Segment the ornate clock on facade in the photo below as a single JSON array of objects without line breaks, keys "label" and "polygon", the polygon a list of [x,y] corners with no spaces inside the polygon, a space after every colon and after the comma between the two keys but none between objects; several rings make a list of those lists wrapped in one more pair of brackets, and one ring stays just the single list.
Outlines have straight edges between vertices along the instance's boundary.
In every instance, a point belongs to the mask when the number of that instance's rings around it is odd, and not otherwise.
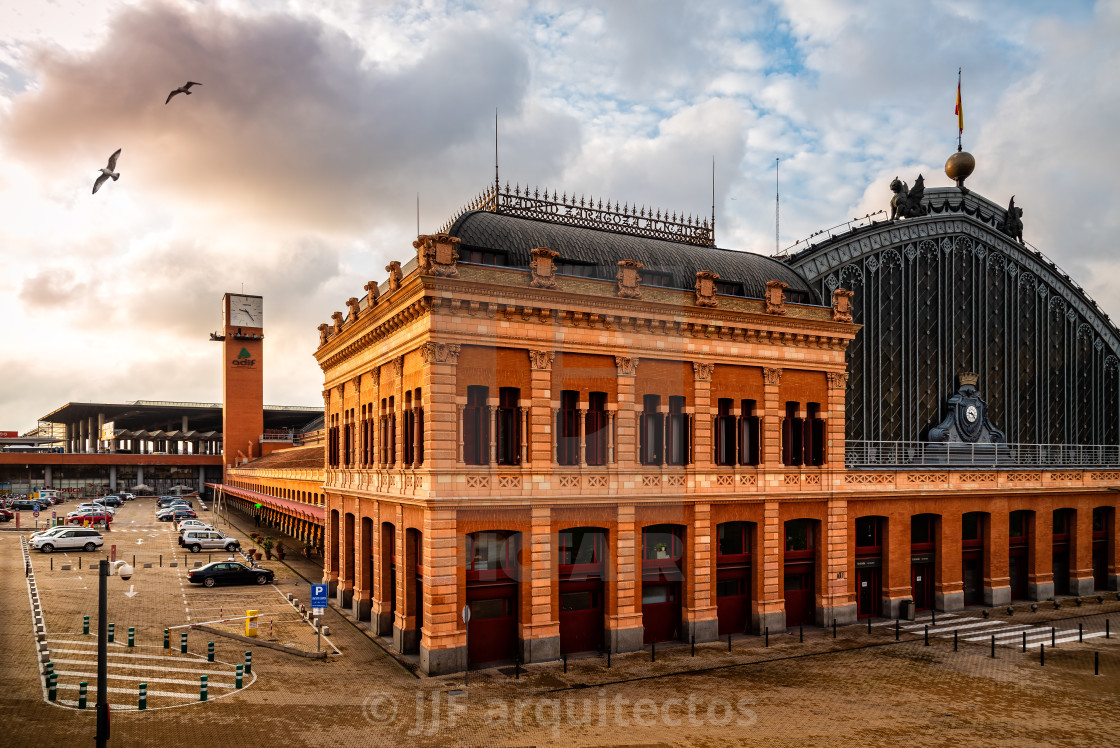
[{"label": "ornate clock on facade", "polygon": [[248,327],[259,328],[263,327],[263,299],[259,296],[231,295],[229,297],[229,327]]}]

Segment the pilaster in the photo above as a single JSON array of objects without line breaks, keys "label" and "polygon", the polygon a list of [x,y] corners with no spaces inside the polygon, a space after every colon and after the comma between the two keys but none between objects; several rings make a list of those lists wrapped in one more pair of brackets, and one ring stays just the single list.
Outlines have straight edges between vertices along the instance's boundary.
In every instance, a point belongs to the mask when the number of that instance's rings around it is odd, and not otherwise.
[{"label": "pilaster", "polygon": [[638,544],[635,520],[635,509],[633,505],[622,505],[617,508],[617,531],[610,539],[613,576],[608,587],[609,608],[606,634],[610,651],[621,652],[639,650],[643,645],[643,633],[642,614],[639,605],[640,598]]},{"label": "pilaster", "polygon": [[759,542],[759,559],[755,562],[754,577],[754,589],[759,591],[752,603],[752,625],[760,632],[769,629],[777,633],[785,629],[786,615],[781,588],[783,536],[778,501],[767,501],[763,508],[763,521],[758,528]]},{"label": "pilaster", "polygon": [[706,503],[693,504],[691,524],[686,533],[686,560],[684,572],[685,586],[682,616],[688,639],[698,641],[710,641],[718,638],[718,614],[712,590],[713,568],[712,546],[711,505]]}]

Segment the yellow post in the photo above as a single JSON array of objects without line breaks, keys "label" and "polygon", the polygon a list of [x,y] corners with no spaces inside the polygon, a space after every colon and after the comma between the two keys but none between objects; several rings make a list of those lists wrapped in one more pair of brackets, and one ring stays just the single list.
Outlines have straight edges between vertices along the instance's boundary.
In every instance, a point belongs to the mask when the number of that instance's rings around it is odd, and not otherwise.
[{"label": "yellow post", "polygon": [[256,637],[258,628],[257,624],[258,610],[246,610],[245,629],[245,636]]}]

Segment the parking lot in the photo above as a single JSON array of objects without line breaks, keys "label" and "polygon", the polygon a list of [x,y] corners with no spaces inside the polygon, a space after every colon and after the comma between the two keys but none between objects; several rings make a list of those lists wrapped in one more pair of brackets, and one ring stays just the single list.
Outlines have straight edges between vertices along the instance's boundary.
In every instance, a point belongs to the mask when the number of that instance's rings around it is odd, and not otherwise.
[{"label": "parking lot", "polygon": [[[263,562],[277,573],[274,585],[205,588],[186,582],[185,570],[226,553],[192,554],[177,547],[173,526],[155,522],[150,498],[120,508],[103,553],[29,553],[34,585],[23,574],[23,533],[1,532],[0,631],[6,666],[0,670],[0,716],[7,728],[3,745],[74,744],[92,740],[95,691],[96,562],[116,548],[117,558],[137,562],[132,579],[109,578],[109,612],[116,629],[110,646],[108,692],[113,711],[111,745],[265,743],[292,745],[742,745],[760,742],[784,745],[872,744],[881,742],[1088,745],[1103,743],[1120,693],[1120,601],[1066,603],[1060,610],[943,614],[895,627],[891,622],[827,629],[748,636],[698,645],[695,654],[684,644],[629,654],[532,664],[519,673],[509,666],[438,678],[417,678],[334,609],[326,613],[332,632],[321,644],[330,657],[318,661],[264,648],[263,642],[315,650],[314,631],[287,601],[288,593],[306,600],[309,582],[284,563]],[[59,682],[56,702],[48,702],[35,632],[33,587],[41,604],[44,641]],[[230,618],[214,628],[243,633],[245,609],[260,610],[258,642],[249,644],[187,627]],[[236,690],[233,671],[252,650],[252,672]],[[87,710],[77,709],[78,686],[88,682]],[[147,683],[147,710],[138,711],[139,683]],[[208,700],[200,701],[200,676],[208,677]],[[179,652],[182,631],[188,634],[187,653]],[[208,661],[207,642],[215,642],[214,662]],[[85,615],[90,616],[91,635],[82,633]],[[991,657],[991,636],[997,636],[996,657]],[[1111,619],[1111,638],[1099,635]],[[128,647],[128,627],[134,628],[134,646]],[[1042,665],[1038,643],[1047,644]],[[1101,675],[1093,675],[1097,653]]]}]

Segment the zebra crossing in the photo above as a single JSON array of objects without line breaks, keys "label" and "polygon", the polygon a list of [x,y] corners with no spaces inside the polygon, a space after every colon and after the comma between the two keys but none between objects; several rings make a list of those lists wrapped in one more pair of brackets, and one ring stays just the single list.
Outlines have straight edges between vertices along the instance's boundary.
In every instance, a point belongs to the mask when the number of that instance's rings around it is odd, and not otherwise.
[{"label": "zebra crossing", "polygon": [[[235,665],[220,661],[209,662],[205,656],[192,654],[153,654],[149,652],[169,652],[158,647],[142,647],[150,653],[136,652],[141,647],[127,648],[115,643],[108,648],[107,689],[113,710],[139,710],[139,683],[148,684],[146,709],[155,709],[200,702],[201,676],[207,676],[208,701],[236,692]],[[88,683],[87,708],[93,703],[97,669],[97,642],[58,637],[47,640],[53,671],[57,677],[58,704],[77,708],[81,681]],[[251,685],[256,679],[256,672],[244,675],[243,688]]]},{"label": "zebra crossing", "polygon": [[951,613],[937,613],[933,615],[918,616],[915,620],[896,624],[896,621],[887,621],[872,625],[893,628],[898,625],[901,631],[912,634],[925,634],[928,626],[928,636],[944,639],[958,637],[960,641],[975,643],[989,643],[994,636],[996,645],[1007,646],[1023,646],[1024,640],[1027,648],[1077,642],[1105,636],[1105,631],[1082,631],[1076,628],[1069,628],[1069,623],[1057,622],[1052,625],[1033,623],[1018,623],[1005,619],[983,619]]}]

